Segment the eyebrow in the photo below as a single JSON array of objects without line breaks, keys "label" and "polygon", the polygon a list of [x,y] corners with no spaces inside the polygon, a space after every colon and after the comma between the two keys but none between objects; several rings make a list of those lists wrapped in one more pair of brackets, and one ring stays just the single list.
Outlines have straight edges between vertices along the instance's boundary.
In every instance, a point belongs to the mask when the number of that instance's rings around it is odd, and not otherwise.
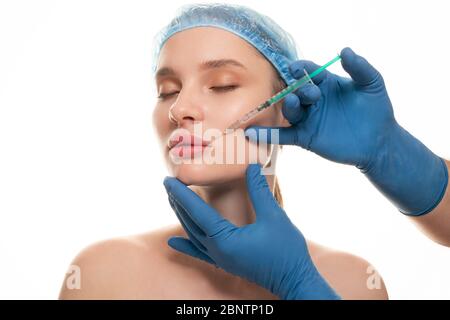
[{"label": "eyebrow", "polygon": [[[239,67],[245,69],[247,69],[244,65],[236,60],[232,59],[219,59],[217,60],[208,60],[201,63],[199,67],[200,70],[204,70],[221,68],[227,66],[232,66]],[[174,75],[177,73],[172,68],[168,67],[162,67],[162,68],[158,70],[155,76],[157,78],[158,78],[165,76]]]}]

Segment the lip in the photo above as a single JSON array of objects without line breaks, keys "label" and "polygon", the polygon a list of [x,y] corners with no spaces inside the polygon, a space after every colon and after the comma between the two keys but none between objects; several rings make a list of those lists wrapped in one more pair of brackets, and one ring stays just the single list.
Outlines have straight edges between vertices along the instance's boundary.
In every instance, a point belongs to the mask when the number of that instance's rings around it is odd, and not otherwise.
[{"label": "lip", "polygon": [[169,137],[168,143],[169,153],[177,157],[186,157],[190,158],[198,154],[203,152],[203,150],[210,146],[211,142],[194,135],[176,131]]}]

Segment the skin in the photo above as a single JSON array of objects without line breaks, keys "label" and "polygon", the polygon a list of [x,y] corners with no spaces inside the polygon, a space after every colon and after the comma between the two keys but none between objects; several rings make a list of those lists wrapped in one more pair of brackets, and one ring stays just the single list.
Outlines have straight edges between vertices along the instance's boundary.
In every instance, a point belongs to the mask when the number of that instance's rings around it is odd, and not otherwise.
[{"label": "skin", "polygon": [[[160,55],[158,68],[170,67],[177,72],[173,75],[166,75],[156,79],[158,93],[177,92],[167,99],[157,101],[153,115],[153,123],[170,173],[188,185],[227,219],[238,226],[254,222],[255,216],[246,190],[245,173],[247,163],[230,165],[174,164],[169,154],[167,140],[174,131],[182,127],[191,131],[195,123],[202,122],[204,129],[215,128],[221,130],[273,93],[273,80],[277,75],[271,64],[250,45],[236,35],[218,28],[198,27],[175,34],[165,43]],[[180,224],[147,233],[95,243],[79,253],[71,264],[81,267],[81,289],[68,289],[64,280],[60,294],[61,299],[278,299],[265,289],[204,262],[173,250],[167,244],[168,238],[178,235],[188,237]],[[308,240],[308,250],[318,270],[343,299],[387,299],[386,286],[378,275],[380,288],[369,289],[367,285],[369,263],[363,259],[353,255],[323,247]],[[288,125],[277,106],[267,110],[247,125]],[[203,61],[232,58],[243,64],[244,68],[229,65],[205,70],[198,69]],[[265,164],[275,156],[268,147],[253,145],[242,136],[238,136],[245,145],[246,154],[253,148],[264,148],[268,153],[267,157],[257,158],[260,163]],[[238,85],[236,89],[217,93],[212,87]],[[274,190],[274,175],[267,176],[269,185]],[[219,136],[212,148],[220,146]],[[168,214],[174,214],[168,205]]]},{"label": "skin", "polygon": [[[450,187],[447,187],[444,197],[435,209],[429,213],[425,215],[417,217],[410,217],[410,220],[412,220],[420,230],[432,240],[444,246],[450,247]],[[448,172],[450,172],[450,161],[446,160]],[[447,185],[450,186],[450,181]]]}]

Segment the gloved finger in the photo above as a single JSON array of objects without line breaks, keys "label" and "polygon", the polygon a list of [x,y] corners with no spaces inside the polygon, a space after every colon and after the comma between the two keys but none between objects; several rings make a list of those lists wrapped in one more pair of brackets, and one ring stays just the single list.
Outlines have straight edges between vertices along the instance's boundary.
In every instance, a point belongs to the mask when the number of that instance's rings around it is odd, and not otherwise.
[{"label": "gloved finger", "polygon": [[296,90],[295,93],[300,99],[301,105],[304,106],[308,106],[313,104],[317,102],[321,97],[321,91],[320,89],[317,85],[309,83],[305,85]]},{"label": "gloved finger", "polygon": [[[308,74],[310,74],[317,69],[321,67],[320,66],[311,61],[305,60],[299,60],[292,62],[289,67],[289,69],[291,73],[296,79],[300,79],[301,78],[305,75],[304,70],[306,70]],[[328,77],[330,73],[328,70],[325,70],[320,73],[311,79],[317,85],[321,83]]]},{"label": "gloved finger", "polygon": [[287,119],[290,124],[295,124],[300,122],[302,118],[305,111],[300,102],[300,98],[296,95],[291,93],[286,96],[283,102],[282,109],[282,113],[285,119]]},{"label": "gloved finger", "polygon": [[183,209],[176,202],[173,198],[169,196],[169,202],[178,219],[182,225],[183,229],[185,230],[189,237],[189,238],[201,251],[206,252],[207,248],[201,243],[200,239],[205,236],[204,232],[196,225],[192,221],[186,214],[183,214]]},{"label": "gloved finger", "polygon": [[216,265],[216,264],[209,256],[202,252],[188,239],[186,239],[182,237],[171,237],[168,241],[168,245],[174,249],[180,252],[191,256],[198,259],[202,260],[211,264]]},{"label": "gloved finger", "polygon": [[267,144],[292,145],[298,145],[297,129],[293,126],[289,127],[273,127],[257,126],[253,126],[248,128],[244,132],[245,135],[250,141]]},{"label": "gloved finger", "polygon": [[205,234],[202,229],[199,228],[190,218],[186,213],[184,209],[178,204],[174,198],[169,195],[168,198],[169,198],[169,202],[172,208],[175,212],[181,223],[186,227],[187,231],[191,234],[196,238],[200,238],[205,236]]},{"label": "gloved finger", "polygon": [[172,177],[166,177],[164,180],[164,185],[167,191],[185,211],[188,216],[192,219],[195,224],[203,230],[206,235],[212,237],[226,229],[231,229],[236,227],[225,219],[213,208],[203,201],[198,195],[177,179]]},{"label": "gloved finger", "polygon": [[379,80],[383,84],[383,80],[380,73],[364,58],[358,55],[351,49],[351,48],[347,47],[342,50],[340,55],[342,59],[342,65],[344,69],[351,77],[356,83],[362,86],[365,86],[377,83],[377,85]]},{"label": "gloved finger", "polygon": [[246,177],[247,187],[252,204],[255,211],[256,216],[257,220],[263,220],[278,211],[279,207],[277,202],[269,188],[266,178],[261,172],[261,166],[258,164],[250,164],[246,170]]}]

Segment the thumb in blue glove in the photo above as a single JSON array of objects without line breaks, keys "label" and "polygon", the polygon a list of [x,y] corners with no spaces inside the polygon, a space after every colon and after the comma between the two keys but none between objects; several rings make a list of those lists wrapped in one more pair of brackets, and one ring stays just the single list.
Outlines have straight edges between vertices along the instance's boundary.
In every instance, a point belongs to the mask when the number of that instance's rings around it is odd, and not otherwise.
[{"label": "thumb in blue glove", "polygon": [[[360,169],[375,186],[406,215],[420,215],[428,213],[441,201],[447,185],[448,175],[444,160],[436,155],[397,123],[384,81],[380,73],[364,58],[355,54],[349,47],[341,51],[342,65],[351,78],[344,78],[325,71],[313,78],[315,85],[306,86],[289,95],[285,98],[282,110],[284,116],[292,126],[281,128],[251,127],[246,130],[246,134],[250,139],[258,141],[260,137],[268,137],[266,142],[271,143],[271,137],[275,137],[274,133],[259,134],[262,130],[277,131],[279,144],[297,145],[335,162],[353,165]],[[301,78],[304,69],[310,73],[320,67],[309,61],[294,61],[289,68],[294,77]]]},{"label": "thumb in blue glove", "polygon": [[323,278],[314,265],[309,254],[305,239],[302,234],[290,220],[284,210],[280,208],[272,194],[264,176],[260,174],[261,169],[260,165],[252,164],[247,169],[246,174],[248,191],[256,214],[256,222],[244,226],[238,227],[222,217],[218,212],[207,204],[196,194],[177,179],[168,177],[163,181],[168,193],[170,203],[190,239],[175,236],[169,239],[168,244],[176,250],[214,265],[228,272],[246,279],[265,288],[282,299],[339,299],[339,297]]}]

